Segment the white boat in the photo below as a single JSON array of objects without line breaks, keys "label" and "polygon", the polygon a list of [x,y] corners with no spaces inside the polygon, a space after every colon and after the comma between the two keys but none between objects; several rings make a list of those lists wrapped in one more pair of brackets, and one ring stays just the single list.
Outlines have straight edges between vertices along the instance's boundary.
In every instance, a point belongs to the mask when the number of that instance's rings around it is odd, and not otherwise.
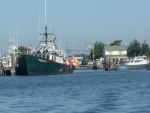
[{"label": "white boat", "polygon": [[11,55],[6,55],[1,58],[2,62],[1,60],[2,63],[2,65],[5,69],[6,68],[12,67],[12,59]]},{"label": "white boat", "polygon": [[145,56],[137,56],[139,57],[134,57],[130,59],[128,59],[122,60],[122,64],[116,65],[116,70],[145,70],[147,65],[149,64],[149,61],[147,57]]},{"label": "white boat", "polygon": [[0,63],[1,65],[0,66],[1,70],[3,70],[2,74],[5,75],[10,75],[15,73],[16,61],[16,56],[17,58],[19,54],[21,54],[18,49],[18,47],[15,41],[11,38],[10,40],[9,38],[9,43],[8,54],[1,55],[1,57],[0,61],[1,59]]}]

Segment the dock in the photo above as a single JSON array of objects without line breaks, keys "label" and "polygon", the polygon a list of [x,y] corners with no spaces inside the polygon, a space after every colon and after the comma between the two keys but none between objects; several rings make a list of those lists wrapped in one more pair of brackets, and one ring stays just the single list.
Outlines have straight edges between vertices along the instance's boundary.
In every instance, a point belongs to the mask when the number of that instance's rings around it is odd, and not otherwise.
[{"label": "dock", "polygon": [[86,65],[79,65],[75,68],[81,70],[92,69],[92,65],[88,65],[90,64]]}]

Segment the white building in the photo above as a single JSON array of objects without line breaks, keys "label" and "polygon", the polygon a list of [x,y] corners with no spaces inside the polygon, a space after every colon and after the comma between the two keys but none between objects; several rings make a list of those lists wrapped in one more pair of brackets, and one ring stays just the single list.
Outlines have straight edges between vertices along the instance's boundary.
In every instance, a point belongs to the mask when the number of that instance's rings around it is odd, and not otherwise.
[{"label": "white building", "polygon": [[109,70],[115,67],[116,63],[122,59],[126,59],[127,57],[127,47],[125,46],[118,46],[114,45],[116,46],[104,46],[103,52],[104,60],[105,58],[104,62],[105,61],[104,65],[105,63],[105,69],[108,69]]}]

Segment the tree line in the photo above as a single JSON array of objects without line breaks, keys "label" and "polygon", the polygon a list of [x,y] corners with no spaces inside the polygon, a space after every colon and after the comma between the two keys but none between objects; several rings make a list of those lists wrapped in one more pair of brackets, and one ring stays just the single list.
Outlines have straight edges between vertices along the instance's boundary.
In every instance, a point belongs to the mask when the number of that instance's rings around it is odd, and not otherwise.
[{"label": "tree line", "polygon": [[[145,41],[142,43],[141,44],[138,40],[134,39],[133,42],[132,40],[128,46],[126,44],[127,50],[127,55],[128,57],[141,56],[145,55],[146,56],[150,56],[150,48],[146,41]],[[92,50],[91,48],[90,55],[88,55],[89,60],[90,59],[93,59],[93,50],[94,52],[94,59],[100,59],[98,58],[103,57],[103,50],[104,46],[107,46],[107,44],[102,43],[104,42],[99,42],[97,40],[94,44],[94,48]],[[115,40],[115,41],[109,44],[109,46],[119,46],[123,45],[122,42],[122,40]]]}]

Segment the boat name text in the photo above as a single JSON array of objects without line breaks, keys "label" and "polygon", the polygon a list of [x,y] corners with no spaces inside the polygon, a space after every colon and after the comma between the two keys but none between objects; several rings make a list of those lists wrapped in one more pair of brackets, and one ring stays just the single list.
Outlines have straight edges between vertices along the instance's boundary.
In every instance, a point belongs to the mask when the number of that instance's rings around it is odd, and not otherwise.
[{"label": "boat name text", "polygon": [[40,62],[45,62],[46,63],[48,61],[41,59],[37,60]]}]

